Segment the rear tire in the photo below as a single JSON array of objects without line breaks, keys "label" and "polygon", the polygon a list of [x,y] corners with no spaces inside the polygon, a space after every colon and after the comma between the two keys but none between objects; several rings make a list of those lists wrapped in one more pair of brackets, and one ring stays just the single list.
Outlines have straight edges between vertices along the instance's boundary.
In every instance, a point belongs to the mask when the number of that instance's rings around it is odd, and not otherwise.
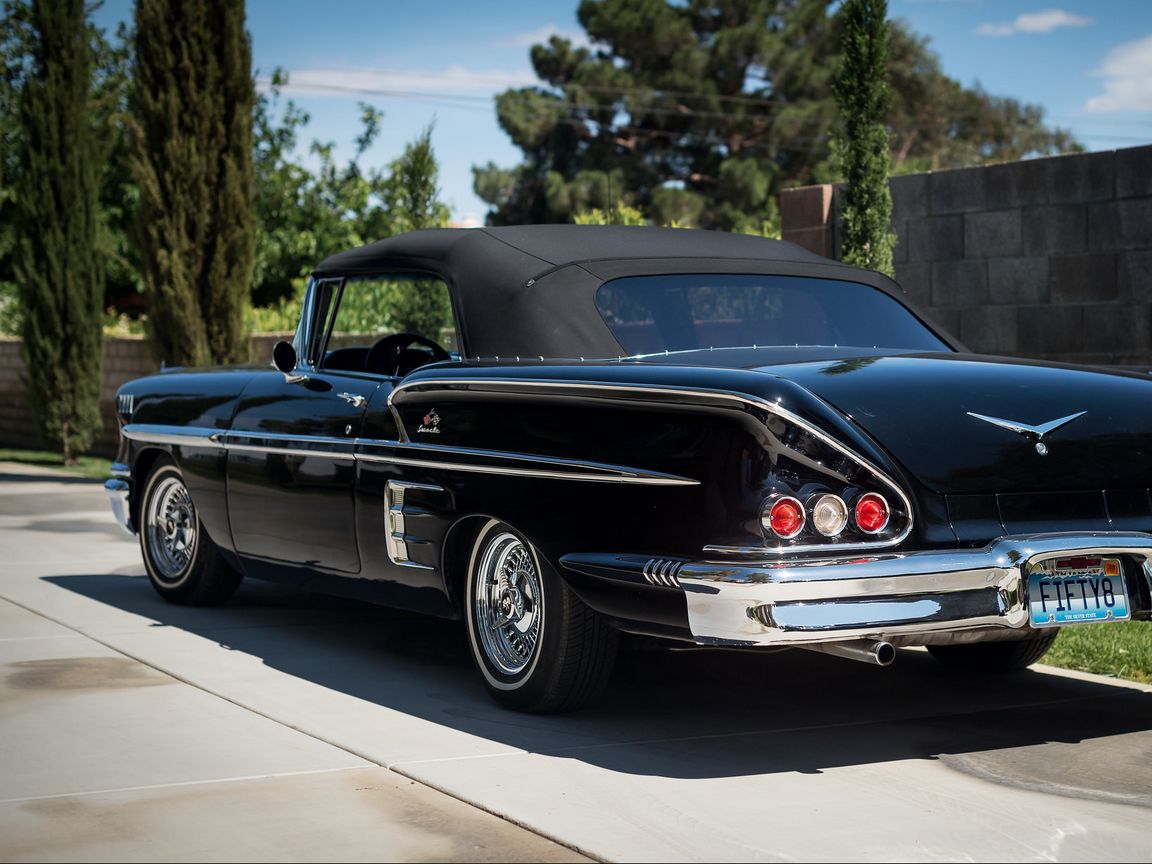
[{"label": "rear tire", "polygon": [[469,562],[464,598],[470,652],[490,695],[506,708],[533,713],[553,713],[574,710],[599,697],[608,682],[618,647],[619,633],[585,604],[571,590],[522,534],[499,520],[490,520],[477,536]]},{"label": "rear tire", "polygon": [[1059,633],[1056,628],[1022,640],[1008,641],[997,641],[959,645],[928,645],[928,650],[937,661],[950,668],[967,673],[987,673],[1008,672],[1021,670],[1036,662],[1051,648]]},{"label": "rear tire", "polygon": [[224,602],[234,594],[242,578],[241,574],[224,560],[218,547],[205,532],[181,473],[169,457],[158,458],[145,483],[139,514],[139,535],[144,564],[153,588],[168,602],[185,605],[214,605]]}]

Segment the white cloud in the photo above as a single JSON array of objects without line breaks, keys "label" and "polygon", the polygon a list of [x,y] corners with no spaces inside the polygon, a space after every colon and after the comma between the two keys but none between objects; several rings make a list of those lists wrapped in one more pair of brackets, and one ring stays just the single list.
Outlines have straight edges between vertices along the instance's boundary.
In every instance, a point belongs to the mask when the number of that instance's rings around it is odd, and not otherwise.
[{"label": "white cloud", "polygon": [[986,23],[979,26],[976,31],[977,35],[994,36],[1006,36],[1011,35],[1016,31],[1012,23],[1000,23],[996,24],[990,23]]},{"label": "white cloud", "polygon": [[558,27],[553,24],[547,24],[533,31],[520,33],[501,43],[508,46],[515,46],[528,47],[538,44],[545,44],[551,36],[557,36],[569,40],[576,47],[589,47],[590,43],[586,33],[579,30]]},{"label": "white cloud", "polygon": [[1115,46],[1092,74],[1104,78],[1104,93],[1089,99],[1085,105],[1085,110],[1092,113],[1123,112],[1152,112],[1152,34],[1140,39]]},{"label": "white cloud", "polygon": [[1030,13],[1019,14],[1012,22],[984,23],[976,31],[977,35],[995,36],[1008,36],[1017,33],[1047,33],[1062,27],[1084,27],[1093,23],[1093,19],[1071,13],[1061,9],[1051,9]]},{"label": "white cloud", "polygon": [[[389,70],[365,68],[311,68],[288,70],[289,84],[283,88],[285,93],[303,93],[338,96],[343,94],[446,95],[467,98],[487,95],[512,87],[529,86],[537,81],[531,71],[476,71],[456,64],[445,69],[431,72]],[[260,79],[257,83],[263,89],[267,89],[268,79]]]},{"label": "white cloud", "polygon": [[1020,14],[1013,23],[1019,31],[1033,33],[1046,33],[1062,27],[1084,27],[1093,23],[1093,19],[1077,15],[1058,9],[1054,9],[1031,13]]}]

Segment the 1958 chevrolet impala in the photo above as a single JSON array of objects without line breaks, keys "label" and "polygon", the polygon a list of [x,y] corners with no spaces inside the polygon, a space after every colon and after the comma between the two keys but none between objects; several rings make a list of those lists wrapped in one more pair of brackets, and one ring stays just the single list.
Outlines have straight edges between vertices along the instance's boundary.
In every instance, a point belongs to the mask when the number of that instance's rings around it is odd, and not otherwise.
[{"label": "1958 chevrolet impala", "polygon": [[[491,695],[514,709],[557,712],[583,704],[606,682],[621,630],[717,646],[796,646],[887,666],[899,646],[924,645],[942,662],[987,671],[1022,668],[1042,656],[1061,628],[1149,617],[1152,609],[1152,381],[1142,375],[970,354],[916,311],[892,281],[773,240],[688,230],[575,226],[419,230],[333,256],[314,269],[295,340],[276,345],[272,367],[169,371],[125,384],[117,396],[123,443],[108,491],[119,521],[138,535],[151,584],[167,600],[198,605],[225,601],[244,575],[345,594],[465,621],[473,658]],[[448,292],[455,324],[454,353],[431,332],[355,337],[348,315],[400,290]]]}]

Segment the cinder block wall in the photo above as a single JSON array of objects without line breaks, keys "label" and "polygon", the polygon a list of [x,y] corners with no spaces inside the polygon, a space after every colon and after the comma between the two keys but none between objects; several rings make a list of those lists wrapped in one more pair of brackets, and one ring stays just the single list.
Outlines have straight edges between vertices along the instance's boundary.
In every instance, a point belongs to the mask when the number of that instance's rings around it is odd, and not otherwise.
[{"label": "cinder block wall", "polygon": [[[893,177],[893,229],[899,238],[895,253],[896,278],[919,306],[974,351],[1082,363],[1152,366],[1152,146],[1047,158],[965,169]],[[783,192],[780,203],[785,238],[823,254],[839,254],[839,195],[829,195],[825,186]],[[822,222],[811,217],[821,209],[816,203],[791,198],[831,200]]]},{"label": "cinder block wall", "polygon": [[[147,344],[142,338],[117,338],[106,340],[103,375],[100,400],[103,425],[90,452],[113,457],[117,448],[118,429],[115,412],[115,391],[126,381],[156,372],[160,367],[153,359]],[[18,340],[0,338],[0,446],[39,449],[44,448],[35,424],[25,384],[25,369]],[[291,334],[260,334],[252,337],[252,357],[262,363],[271,356],[272,345],[279,339],[291,338]]]}]

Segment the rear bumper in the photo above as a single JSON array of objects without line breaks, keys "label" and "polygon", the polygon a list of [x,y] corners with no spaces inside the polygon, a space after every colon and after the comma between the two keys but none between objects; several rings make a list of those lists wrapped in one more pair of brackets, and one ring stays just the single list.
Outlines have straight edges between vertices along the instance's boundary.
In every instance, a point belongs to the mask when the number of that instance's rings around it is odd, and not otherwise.
[{"label": "rear bumper", "polygon": [[647,585],[649,590],[683,590],[691,636],[699,644],[753,646],[796,645],[855,639],[891,639],[906,644],[949,632],[986,630],[973,638],[995,638],[1030,629],[1026,591],[1028,571],[1039,562],[1072,554],[1111,554],[1130,561],[1141,585],[1135,595],[1148,597],[1152,587],[1152,534],[1137,532],[1070,532],[1000,538],[982,549],[925,551],[827,559],[689,561],[632,556],[574,555],[562,559],[566,568],[605,580]]},{"label": "rear bumper", "polygon": [[1152,533],[1102,533],[1065,533],[1002,537],[982,549],[935,551],[818,561],[701,562],[685,564],[677,575],[686,596],[690,628],[697,642],[712,644],[770,645],[919,634],[977,628],[1028,628],[1027,574],[1038,562],[1071,554],[1112,554],[1126,556],[1140,565],[1140,577],[1152,586]]}]

